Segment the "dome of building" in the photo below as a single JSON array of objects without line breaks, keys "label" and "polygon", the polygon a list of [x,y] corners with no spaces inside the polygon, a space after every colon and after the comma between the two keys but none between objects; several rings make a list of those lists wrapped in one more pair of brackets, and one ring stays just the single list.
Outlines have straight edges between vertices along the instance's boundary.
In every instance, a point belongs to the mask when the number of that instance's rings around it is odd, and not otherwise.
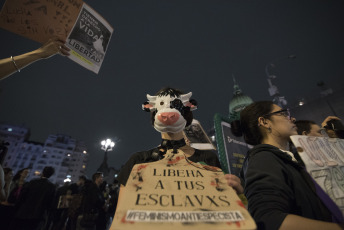
[{"label": "dome of building", "polygon": [[240,112],[247,106],[252,103],[253,103],[253,100],[248,96],[242,93],[242,92],[235,80],[234,76],[233,75],[234,87],[233,97],[229,104],[229,116],[231,120],[236,120],[240,118]]}]

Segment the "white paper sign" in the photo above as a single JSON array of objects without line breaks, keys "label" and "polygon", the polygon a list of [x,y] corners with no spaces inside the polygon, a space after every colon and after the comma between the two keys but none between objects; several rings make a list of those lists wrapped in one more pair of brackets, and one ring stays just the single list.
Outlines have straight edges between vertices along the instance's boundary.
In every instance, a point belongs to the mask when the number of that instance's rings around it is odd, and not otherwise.
[{"label": "white paper sign", "polygon": [[71,49],[69,58],[86,68],[96,73],[98,73],[104,59],[105,54],[112,34],[113,33],[113,29],[107,21],[95,11],[91,7],[84,3],[81,9],[78,17],[67,39],[66,45]]},{"label": "white paper sign", "polygon": [[307,171],[320,186],[338,206],[344,215],[344,139],[321,137],[313,137],[296,135],[291,137],[292,141],[297,148],[298,152],[305,164]]}]

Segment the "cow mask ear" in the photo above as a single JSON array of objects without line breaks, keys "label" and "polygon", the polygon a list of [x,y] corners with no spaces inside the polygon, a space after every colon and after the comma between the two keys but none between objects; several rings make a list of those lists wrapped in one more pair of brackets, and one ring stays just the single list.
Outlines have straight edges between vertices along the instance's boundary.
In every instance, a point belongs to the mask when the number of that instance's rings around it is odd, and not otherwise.
[{"label": "cow mask ear", "polygon": [[185,106],[190,107],[190,111],[196,110],[198,107],[197,106],[198,104],[196,100],[194,99],[190,99],[189,102],[186,103]]},{"label": "cow mask ear", "polygon": [[154,105],[155,107],[155,104],[156,96],[150,96],[149,94],[145,95],[147,96],[148,101],[144,102],[142,105],[142,109],[145,111],[149,112],[155,110]]},{"label": "cow mask ear", "polygon": [[142,106],[142,110],[147,111],[145,112],[150,112],[153,108],[153,107],[150,103],[149,105],[149,101],[148,103],[147,101],[143,103]]},{"label": "cow mask ear", "polygon": [[180,94],[180,98],[184,105],[185,106],[190,108],[190,111],[197,109],[197,101],[193,99],[190,99],[192,95],[192,92],[189,92],[189,93],[181,95]]}]

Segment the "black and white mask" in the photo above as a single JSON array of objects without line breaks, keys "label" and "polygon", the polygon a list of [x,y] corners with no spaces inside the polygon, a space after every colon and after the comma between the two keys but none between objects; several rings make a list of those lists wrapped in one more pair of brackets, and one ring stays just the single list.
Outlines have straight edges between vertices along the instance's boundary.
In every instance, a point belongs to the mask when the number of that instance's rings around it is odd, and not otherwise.
[{"label": "black and white mask", "polygon": [[173,96],[168,94],[159,96],[151,96],[147,94],[148,101],[142,105],[143,110],[148,111],[155,113],[154,118],[154,122],[153,127],[159,132],[164,132],[177,133],[181,131],[186,127],[187,121],[186,114],[193,110],[197,109],[196,101],[192,100],[190,101],[192,94],[191,92],[177,96]]}]

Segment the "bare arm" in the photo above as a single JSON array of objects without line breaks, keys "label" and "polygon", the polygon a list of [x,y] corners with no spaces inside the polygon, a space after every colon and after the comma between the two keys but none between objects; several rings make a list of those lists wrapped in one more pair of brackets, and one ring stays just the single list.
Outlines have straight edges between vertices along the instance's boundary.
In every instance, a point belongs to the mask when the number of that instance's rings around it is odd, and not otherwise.
[{"label": "bare arm", "polygon": [[341,119],[335,116],[328,116],[322,123],[321,125],[323,129],[326,125],[327,127],[327,122],[331,120],[341,120]]},{"label": "bare arm", "polygon": [[70,49],[64,45],[65,42],[56,38],[51,39],[41,47],[39,49],[20,55],[0,60],[0,80],[5,78],[31,64],[39,60],[48,58],[58,53],[62,55],[69,55]]},{"label": "bare arm", "polygon": [[281,230],[285,230],[289,229],[296,230],[300,229],[301,230],[325,230],[323,229],[330,230],[338,230],[343,229],[343,226],[339,225],[340,224],[326,222],[322,221],[314,220],[291,214],[288,214],[282,223],[282,224],[279,229]]}]

